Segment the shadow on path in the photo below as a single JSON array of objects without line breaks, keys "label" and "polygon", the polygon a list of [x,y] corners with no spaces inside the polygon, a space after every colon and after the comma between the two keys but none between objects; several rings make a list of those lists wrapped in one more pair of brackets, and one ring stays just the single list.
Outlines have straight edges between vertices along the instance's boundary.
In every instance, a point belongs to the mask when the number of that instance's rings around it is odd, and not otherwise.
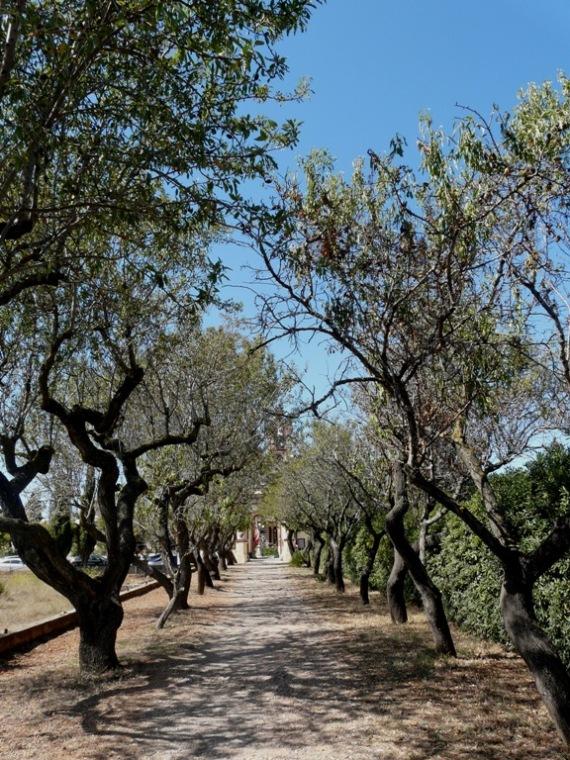
[{"label": "shadow on path", "polygon": [[362,608],[354,597],[337,595],[305,574],[272,560],[261,560],[231,569],[229,582],[207,611],[213,625],[200,624],[196,640],[193,627],[180,628],[184,640],[167,651],[147,650],[148,661],[137,668],[136,675],[98,694],[82,698],[63,710],[81,718],[84,732],[101,737],[101,758],[109,758],[109,747],[121,748],[117,757],[174,759],[193,758],[240,760],[259,758],[385,758],[469,760],[529,760],[562,757],[551,750],[558,745],[550,732],[538,747],[531,719],[538,702],[526,679],[520,680],[521,665],[510,656],[435,662],[422,624],[416,622],[402,629],[391,627],[377,609]]}]

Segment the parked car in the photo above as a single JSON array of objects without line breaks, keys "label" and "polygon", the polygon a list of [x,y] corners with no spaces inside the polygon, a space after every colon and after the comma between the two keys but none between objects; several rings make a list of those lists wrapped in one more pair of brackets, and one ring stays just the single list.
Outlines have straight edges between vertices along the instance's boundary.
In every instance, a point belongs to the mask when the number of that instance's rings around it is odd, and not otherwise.
[{"label": "parked car", "polygon": [[152,567],[156,567],[159,569],[163,568],[164,566],[162,555],[159,553],[151,553],[146,556],[146,561],[148,565]]},{"label": "parked car", "polygon": [[91,554],[85,563],[82,560],[80,556],[76,555],[69,555],[67,558],[70,563],[76,567],[82,567],[80,566],[91,567],[102,567],[108,564],[107,556],[96,554]]},{"label": "parked car", "polygon": [[26,570],[30,569],[27,566],[18,555],[8,555],[0,558],[0,572],[8,572],[18,570]]},{"label": "parked car", "polygon": [[95,567],[104,566],[108,565],[108,558],[104,555],[95,554],[91,554],[87,562],[87,567]]}]

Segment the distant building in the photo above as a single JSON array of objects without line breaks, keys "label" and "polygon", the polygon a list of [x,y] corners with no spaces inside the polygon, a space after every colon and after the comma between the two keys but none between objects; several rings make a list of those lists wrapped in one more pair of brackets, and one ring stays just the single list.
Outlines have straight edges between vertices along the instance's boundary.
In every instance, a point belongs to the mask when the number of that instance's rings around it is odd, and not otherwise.
[{"label": "distant building", "polygon": [[[247,562],[250,558],[263,556],[263,550],[274,549],[282,561],[287,562],[291,560],[291,554],[287,540],[287,530],[278,520],[272,520],[258,514],[256,506],[263,491],[259,490],[252,495],[252,508],[251,523],[246,531],[238,532],[233,551],[239,564]],[[292,426],[290,421],[284,418],[279,421],[273,438],[268,448],[280,458],[286,459],[289,453],[289,442],[292,431]],[[294,547],[301,549],[305,547],[307,539],[306,535],[299,532],[292,537]]]}]

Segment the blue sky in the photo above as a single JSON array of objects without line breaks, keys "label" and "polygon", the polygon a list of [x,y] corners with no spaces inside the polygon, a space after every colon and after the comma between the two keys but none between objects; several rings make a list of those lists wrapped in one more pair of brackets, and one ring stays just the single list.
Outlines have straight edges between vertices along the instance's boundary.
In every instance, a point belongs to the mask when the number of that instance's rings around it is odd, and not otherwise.
[{"label": "blue sky", "polygon": [[411,138],[415,137],[419,111],[430,110],[435,123],[450,127],[458,111],[454,105],[459,102],[487,112],[495,101],[507,109],[514,103],[517,91],[529,82],[555,78],[557,70],[570,70],[570,3],[566,0],[477,0],[390,0],[332,0],[317,10],[307,33],[289,40],[282,48],[288,57],[292,76],[308,75],[312,77],[314,93],[312,100],[296,109],[296,115],[305,122],[299,153],[325,145],[338,157],[340,168],[349,169],[353,158],[371,147],[379,150],[386,146],[395,131]]},{"label": "blue sky", "polygon": [[[288,57],[291,84],[306,75],[312,79],[313,96],[301,105],[284,105],[277,114],[285,118],[295,117],[303,122],[299,147],[279,157],[282,170],[295,167],[299,158],[315,148],[326,148],[336,159],[338,169],[350,174],[353,160],[371,148],[379,152],[388,148],[391,137],[398,132],[408,139],[408,160],[413,162],[419,112],[430,111],[434,124],[450,129],[460,112],[456,103],[467,105],[487,114],[495,103],[505,110],[513,106],[518,91],[532,81],[554,80],[559,70],[570,72],[570,0],[477,0],[331,0],[316,10],[306,33],[285,40],[279,50]],[[251,296],[242,288],[252,277],[240,268],[252,258],[242,250],[226,247],[217,252],[233,271],[225,295],[244,301],[246,315],[253,311]],[[298,366],[307,368],[307,382],[323,389],[332,360],[323,350],[311,345],[297,360]]]}]

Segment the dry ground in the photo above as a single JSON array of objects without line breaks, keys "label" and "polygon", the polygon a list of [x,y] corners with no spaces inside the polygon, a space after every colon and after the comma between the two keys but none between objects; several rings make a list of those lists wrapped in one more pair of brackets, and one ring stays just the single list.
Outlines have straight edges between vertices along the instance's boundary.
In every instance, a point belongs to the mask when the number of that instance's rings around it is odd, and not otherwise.
[{"label": "dry ground", "polygon": [[343,597],[313,579],[306,570],[296,570],[272,560],[260,560],[229,570],[219,588],[203,597],[191,596],[193,609],[160,633],[151,628],[164,600],[161,589],[126,603],[126,619],[120,634],[119,651],[127,666],[120,679],[96,684],[82,683],[75,666],[77,635],[74,631],[11,660],[0,672],[0,757],[4,759],[105,760],[109,758],[171,760],[202,758],[210,760],[373,760],[428,760],[555,760],[565,757],[523,665],[513,654],[456,634],[460,657],[455,661],[433,658],[425,624],[419,615],[413,615],[409,626],[394,628],[375,597],[370,608],[361,607],[353,588]]}]

